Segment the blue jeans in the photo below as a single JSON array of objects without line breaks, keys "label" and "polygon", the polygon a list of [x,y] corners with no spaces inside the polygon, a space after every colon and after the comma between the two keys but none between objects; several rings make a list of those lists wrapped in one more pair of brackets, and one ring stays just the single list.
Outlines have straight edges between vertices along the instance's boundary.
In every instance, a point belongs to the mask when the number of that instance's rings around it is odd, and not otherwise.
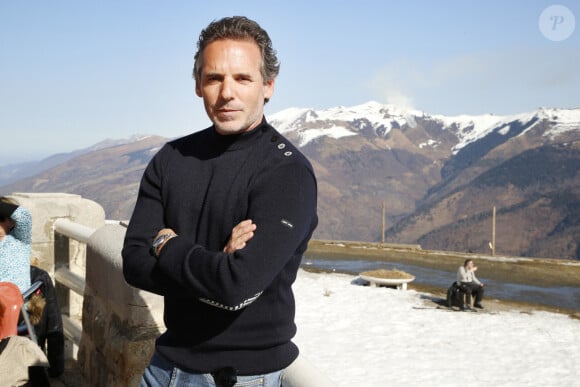
[{"label": "blue jeans", "polygon": [[[176,386],[199,387],[217,387],[211,374],[200,374],[190,373],[178,368],[162,356],[155,352],[149,365],[145,370],[139,385],[141,387],[172,387]],[[272,373],[260,375],[246,376],[238,376],[237,379],[236,387],[281,387],[282,370]]]}]

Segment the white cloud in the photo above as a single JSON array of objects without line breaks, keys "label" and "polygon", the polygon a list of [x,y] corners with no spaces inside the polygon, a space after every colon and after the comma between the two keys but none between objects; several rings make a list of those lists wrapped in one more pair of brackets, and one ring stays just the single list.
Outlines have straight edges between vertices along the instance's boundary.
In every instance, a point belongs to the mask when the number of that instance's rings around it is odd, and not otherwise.
[{"label": "white cloud", "polygon": [[391,93],[386,97],[386,101],[388,104],[392,104],[400,107],[406,110],[410,109],[414,110],[413,102],[412,97],[411,97],[400,92],[394,91],[396,92]]},{"label": "white cloud", "polygon": [[557,48],[550,46],[541,50],[522,48],[510,50],[471,53],[444,58],[434,62],[423,62],[400,59],[392,61],[376,72],[369,81],[369,86],[378,100],[397,104],[410,105],[430,113],[451,114],[478,114],[485,113],[508,114],[532,110],[540,106],[573,108],[579,106],[580,96],[580,74],[577,70],[580,66],[580,51],[572,48]]}]

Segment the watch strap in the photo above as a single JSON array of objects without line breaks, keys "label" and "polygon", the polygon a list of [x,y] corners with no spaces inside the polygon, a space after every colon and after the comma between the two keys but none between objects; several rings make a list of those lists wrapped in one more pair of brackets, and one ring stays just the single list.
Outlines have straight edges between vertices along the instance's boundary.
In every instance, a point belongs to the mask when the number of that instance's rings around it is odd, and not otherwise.
[{"label": "watch strap", "polygon": [[158,257],[158,248],[167,241],[178,235],[174,233],[166,233],[161,235],[154,240],[152,244],[152,252],[154,256]]}]

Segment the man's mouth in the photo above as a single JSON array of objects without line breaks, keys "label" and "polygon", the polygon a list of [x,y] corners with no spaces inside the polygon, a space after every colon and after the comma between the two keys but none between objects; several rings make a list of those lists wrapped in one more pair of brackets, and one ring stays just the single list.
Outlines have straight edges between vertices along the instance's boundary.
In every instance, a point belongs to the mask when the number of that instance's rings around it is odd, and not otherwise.
[{"label": "man's mouth", "polygon": [[227,113],[236,112],[240,110],[240,109],[233,107],[227,106],[223,106],[215,110],[220,113]]}]

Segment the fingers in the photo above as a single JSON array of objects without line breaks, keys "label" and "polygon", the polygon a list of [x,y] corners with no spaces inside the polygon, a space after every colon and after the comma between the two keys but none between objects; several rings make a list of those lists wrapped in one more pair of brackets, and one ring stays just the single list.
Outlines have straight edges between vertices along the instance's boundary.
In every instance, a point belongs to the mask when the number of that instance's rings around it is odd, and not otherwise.
[{"label": "fingers", "polygon": [[252,221],[248,219],[241,222],[233,228],[232,233],[228,242],[224,248],[223,251],[227,253],[232,253],[245,247],[247,242],[254,236],[254,232],[256,229],[256,225]]},{"label": "fingers", "polygon": [[223,252],[228,253],[232,253],[236,251],[244,248],[248,239],[244,240],[244,239],[237,238],[235,239],[230,239],[225,247],[224,246]]},{"label": "fingers", "polygon": [[[245,234],[252,233],[256,230],[256,225],[252,223],[252,221],[248,219],[241,222],[237,225],[236,225],[232,231],[232,238],[238,238],[244,236]],[[247,241],[249,238],[245,240]]]},{"label": "fingers", "polygon": [[248,219],[241,222],[232,230],[232,234],[231,239],[237,242],[246,242],[250,240],[254,236],[254,232],[256,229],[256,225],[249,219]]}]

